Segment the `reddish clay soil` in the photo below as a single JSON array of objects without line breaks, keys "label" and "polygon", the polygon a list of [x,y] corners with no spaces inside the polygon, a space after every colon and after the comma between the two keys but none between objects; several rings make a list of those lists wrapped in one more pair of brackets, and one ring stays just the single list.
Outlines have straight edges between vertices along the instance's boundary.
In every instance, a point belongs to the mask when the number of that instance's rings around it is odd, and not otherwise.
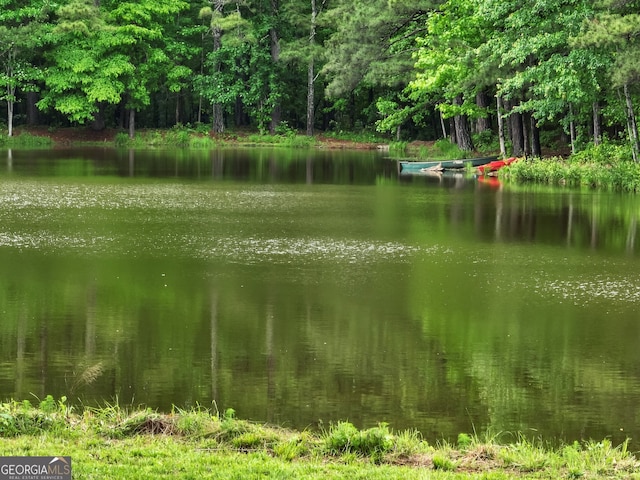
[{"label": "reddish clay soil", "polygon": [[107,129],[100,131],[96,131],[89,128],[78,127],[68,128],[30,127],[26,128],[17,128],[14,134],[18,135],[23,132],[33,135],[42,136],[50,138],[58,145],[69,145],[76,142],[102,142],[113,143],[115,136],[119,130],[113,129]]},{"label": "reddish clay soil", "polygon": [[345,140],[341,140],[326,136],[321,134],[316,136],[317,141],[325,148],[338,149],[356,149],[365,150],[382,148],[386,147],[386,144],[374,143],[357,142]]}]

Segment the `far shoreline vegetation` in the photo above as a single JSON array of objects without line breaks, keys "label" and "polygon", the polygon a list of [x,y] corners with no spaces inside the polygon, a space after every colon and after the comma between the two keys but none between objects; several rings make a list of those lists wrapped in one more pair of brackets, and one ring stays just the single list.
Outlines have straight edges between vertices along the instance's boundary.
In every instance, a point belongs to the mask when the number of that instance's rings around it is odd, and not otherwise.
[{"label": "far shoreline vegetation", "polygon": [[[451,159],[500,154],[500,149],[497,138],[480,134],[474,135],[475,151],[465,151],[447,139],[432,141],[394,141],[373,132],[363,133],[337,132],[317,133],[311,137],[288,127],[275,134],[246,130],[228,131],[223,134],[214,134],[207,125],[195,125],[180,125],[167,129],[139,129],[133,139],[124,130],[110,129],[95,131],[87,127],[48,128],[28,127],[18,128],[10,138],[0,130],[0,148],[44,148],[94,146],[141,149],[146,148],[180,148],[203,149],[238,146],[362,150],[380,150],[389,151],[391,157],[423,159]],[[530,183],[574,187],[582,187],[633,193],[640,192],[640,164],[632,160],[632,151],[627,143],[606,140],[596,145],[592,143],[576,154],[552,141],[540,157],[520,157],[521,160],[498,172],[499,179],[520,184]]]},{"label": "far shoreline vegetation", "polygon": [[[445,151],[467,157],[489,149],[503,157],[555,160],[549,163],[519,162],[501,176],[519,180],[638,191],[640,140],[636,111],[640,96],[640,27],[634,1],[549,0],[542,4],[500,0],[453,0],[291,1],[287,2],[178,0],[149,2],[101,0],[66,0],[51,2],[5,0],[0,17],[0,110],[7,111],[1,134],[11,137],[25,126],[45,125],[45,132],[56,136],[60,126],[89,125],[98,132],[114,131],[114,141],[119,147],[160,146],[170,138],[170,145],[202,148],[228,141],[300,147],[337,145],[315,135],[319,132],[376,132],[366,137],[390,139],[389,148],[407,155],[417,140],[429,145],[416,147],[420,156],[435,142],[451,143]],[[0,139],[0,146],[29,141],[20,134],[20,140]],[[252,129],[252,133],[232,139],[235,129]]]},{"label": "far shoreline vegetation", "polygon": [[640,463],[635,453],[629,451],[629,441],[616,446],[609,439],[577,441],[555,446],[515,433],[488,434],[460,433],[454,443],[436,439],[425,439],[415,430],[395,431],[386,423],[362,430],[345,420],[316,430],[300,431],[239,419],[232,408],[220,413],[215,404],[210,409],[199,406],[189,409],[174,408],[168,414],[141,407],[128,409],[117,404],[78,408],[70,406],[65,397],[55,399],[49,395],[42,399],[15,401],[0,402],[0,450],[4,456],[37,456],[62,455],[72,457],[73,478],[147,479],[168,478],[343,478],[392,479],[431,478],[435,479],[466,478],[499,479],[518,478],[638,478]]}]

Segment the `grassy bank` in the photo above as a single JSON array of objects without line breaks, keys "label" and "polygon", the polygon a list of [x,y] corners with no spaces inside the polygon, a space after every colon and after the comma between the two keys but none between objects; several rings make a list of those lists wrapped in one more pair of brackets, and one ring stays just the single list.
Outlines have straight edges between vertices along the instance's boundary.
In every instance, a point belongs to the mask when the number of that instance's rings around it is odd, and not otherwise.
[{"label": "grassy bank", "polygon": [[224,146],[265,146],[295,148],[374,149],[389,142],[369,134],[341,134],[335,133],[319,134],[312,137],[299,133],[290,128],[283,127],[273,135],[247,130],[229,130],[222,134],[215,134],[209,131],[209,127],[205,125],[180,125],[167,129],[139,129],[132,140],[126,131],[115,129],[108,129],[97,131],[84,127],[57,128],[23,127],[16,129],[12,137],[7,137],[7,131],[0,129],[0,148],[48,148],[58,146],[92,146],[130,148],[179,148],[206,149]]},{"label": "grassy bank", "polygon": [[531,183],[579,187],[585,187],[616,191],[635,192],[640,192],[640,164],[633,162],[629,146],[604,143],[597,146],[592,146],[581,152],[567,158],[557,157],[519,161],[507,168],[500,171],[500,177],[520,183]]},{"label": "grassy bank", "polygon": [[299,432],[237,419],[232,409],[222,413],[206,409],[176,410],[168,414],[161,414],[147,409],[129,410],[116,406],[75,410],[67,406],[64,398],[58,401],[49,396],[34,407],[29,401],[0,403],[0,454],[7,456],[36,456],[63,455],[72,457],[74,479],[239,478],[303,478],[422,479],[480,478],[487,479],[533,478],[640,478],[636,472],[640,465],[635,455],[627,451],[626,444],[614,446],[608,441],[579,443],[553,448],[518,437],[509,437],[510,443],[500,443],[500,437],[481,439],[472,435],[461,434],[456,445],[429,442],[414,431],[393,432],[385,423],[362,431],[347,422],[340,422],[320,432]]}]

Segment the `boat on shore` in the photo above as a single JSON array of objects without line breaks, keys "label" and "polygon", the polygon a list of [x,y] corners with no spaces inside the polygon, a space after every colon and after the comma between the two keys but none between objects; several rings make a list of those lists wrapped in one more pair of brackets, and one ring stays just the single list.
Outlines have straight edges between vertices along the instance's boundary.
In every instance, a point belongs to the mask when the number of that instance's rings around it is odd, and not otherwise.
[{"label": "boat on shore", "polygon": [[518,159],[514,157],[502,160],[497,160],[489,162],[483,165],[477,166],[477,172],[481,175],[487,175],[491,173],[495,172],[506,166],[511,164]]},{"label": "boat on shore", "polygon": [[415,173],[427,171],[431,171],[454,170],[463,169],[467,167],[474,168],[487,164],[498,159],[497,155],[496,156],[484,157],[465,159],[445,160],[424,161],[402,160],[398,160],[398,171],[401,173]]}]

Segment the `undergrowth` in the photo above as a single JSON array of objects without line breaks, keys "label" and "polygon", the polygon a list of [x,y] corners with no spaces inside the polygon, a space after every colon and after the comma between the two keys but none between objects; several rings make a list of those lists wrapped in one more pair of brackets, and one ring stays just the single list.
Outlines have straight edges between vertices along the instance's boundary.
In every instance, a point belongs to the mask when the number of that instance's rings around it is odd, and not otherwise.
[{"label": "undergrowth", "polygon": [[598,161],[582,161],[575,159],[566,160],[558,157],[554,158],[519,161],[499,171],[499,176],[504,179],[511,179],[521,183],[537,183],[577,187],[581,186],[606,190],[630,192],[640,192],[640,165],[630,161],[615,161],[605,164]]},{"label": "undergrowth", "polygon": [[471,154],[461,149],[455,144],[446,139],[439,139],[432,144],[434,145],[421,145],[416,152],[410,152],[421,159],[440,160],[448,160],[464,158]]},{"label": "undergrowth", "polygon": [[339,130],[337,131],[329,131],[324,133],[324,136],[338,140],[349,141],[359,143],[372,143],[387,144],[389,143],[389,139],[382,137],[375,132],[369,132],[365,131],[359,132],[352,132]]},{"label": "undergrowth", "polygon": [[45,136],[33,135],[27,132],[20,133],[20,135],[9,137],[4,132],[0,132],[0,147],[7,148],[46,148],[51,147],[54,143],[52,139]]}]

